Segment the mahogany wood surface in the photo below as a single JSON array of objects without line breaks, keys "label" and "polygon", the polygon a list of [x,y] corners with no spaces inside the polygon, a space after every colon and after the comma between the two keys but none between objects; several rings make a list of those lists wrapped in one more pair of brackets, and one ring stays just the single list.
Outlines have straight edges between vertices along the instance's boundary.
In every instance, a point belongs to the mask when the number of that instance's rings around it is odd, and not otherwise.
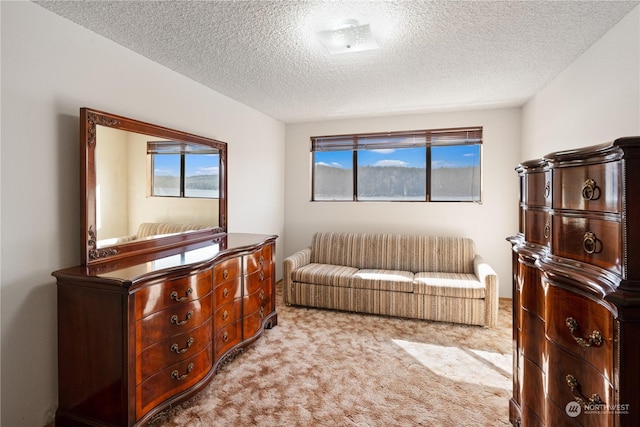
[{"label": "mahogany wood surface", "polygon": [[[182,248],[172,248],[127,258],[114,259],[111,263],[84,265],[53,272],[58,284],[58,320],[59,408],[56,414],[56,426],[135,426],[142,425],[167,406],[188,398],[203,388],[214,377],[218,364],[229,360],[241,349],[259,337],[263,329],[277,325],[275,301],[275,236],[233,233],[220,235],[206,242],[192,242]],[[247,288],[255,291],[250,294],[244,293]],[[252,269],[251,275],[242,273]]]},{"label": "mahogany wood surface", "polygon": [[[509,404],[510,421],[517,426],[609,426],[624,427],[640,425],[640,261],[640,137],[630,137],[599,145],[552,153],[540,159],[524,162],[516,168],[520,185],[520,228],[518,234],[508,239],[513,249],[513,297],[514,389]],[[570,417],[565,408],[571,401],[581,404],[581,414]]]}]

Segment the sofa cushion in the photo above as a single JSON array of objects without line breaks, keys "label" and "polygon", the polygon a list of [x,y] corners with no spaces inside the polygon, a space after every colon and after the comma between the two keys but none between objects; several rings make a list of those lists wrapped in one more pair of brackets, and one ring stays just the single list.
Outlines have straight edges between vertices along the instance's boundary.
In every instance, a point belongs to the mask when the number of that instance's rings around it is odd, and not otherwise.
[{"label": "sofa cushion", "polygon": [[414,273],[406,271],[390,270],[366,269],[360,269],[352,276],[351,283],[351,288],[370,289],[400,292],[413,292]]},{"label": "sofa cushion", "polygon": [[294,282],[299,282],[320,285],[343,287],[349,287],[351,277],[359,270],[352,267],[337,265],[311,263],[297,269],[292,272],[292,278]]},{"label": "sofa cushion", "polygon": [[473,273],[473,263],[475,255],[475,248],[473,240],[467,238],[409,235],[322,232],[314,234],[311,246],[312,251],[311,262],[323,264],[342,265],[363,269],[379,269],[409,271],[414,272],[427,271]]},{"label": "sofa cushion", "polygon": [[415,274],[413,285],[415,293],[422,294],[463,298],[475,298],[480,299],[485,297],[485,289],[483,285],[474,274],[458,273],[419,272]]},{"label": "sofa cushion", "polygon": [[211,228],[211,226],[190,224],[159,223],[141,223],[138,229],[137,236],[138,239],[159,235],[179,233],[187,231],[196,231]]}]

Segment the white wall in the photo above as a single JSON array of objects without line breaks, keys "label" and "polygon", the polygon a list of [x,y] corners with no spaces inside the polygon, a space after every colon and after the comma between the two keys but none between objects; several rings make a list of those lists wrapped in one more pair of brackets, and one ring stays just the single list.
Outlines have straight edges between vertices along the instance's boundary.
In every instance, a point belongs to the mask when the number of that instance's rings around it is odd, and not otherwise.
[{"label": "white wall", "polygon": [[[343,120],[287,125],[286,134],[285,236],[283,255],[287,256],[309,245],[314,231],[325,231],[413,233],[470,237],[475,241],[477,250],[495,269],[500,278],[500,296],[511,297],[511,269],[510,246],[504,239],[518,232],[518,181],[514,170],[520,159],[521,110],[517,108],[506,109],[457,112],[351,120]],[[311,183],[310,137],[323,135],[461,127],[466,126],[483,126],[483,204],[399,202],[390,203],[370,202],[310,202]]]},{"label": "white wall", "polygon": [[523,109],[522,130],[522,160],[534,159],[554,151],[604,143],[623,136],[640,135],[640,5],[633,10],[571,65],[526,103]]},{"label": "white wall", "polygon": [[8,427],[41,426],[52,419],[57,399],[57,349],[56,286],[50,272],[80,263],[79,232],[79,195],[78,120],[79,108],[86,106],[228,142],[229,196],[229,231],[284,234],[284,124],[202,86],[74,24],[30,2],[1,2],[2,106],[1,223],[1,318],[2,338],[1,349],[2,395],[1,424]]}]

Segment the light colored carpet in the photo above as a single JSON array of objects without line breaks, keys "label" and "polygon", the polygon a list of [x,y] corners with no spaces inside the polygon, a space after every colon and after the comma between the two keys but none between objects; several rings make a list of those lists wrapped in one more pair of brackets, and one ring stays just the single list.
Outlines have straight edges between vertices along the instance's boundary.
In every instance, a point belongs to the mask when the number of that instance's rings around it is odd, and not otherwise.
[{"label": "light colored carpet", "polygon": [[286,306],[282,304],[281,282],[277,287],[278,326],[264,332],[263,336],[234,360],[220,370],[209,386],[195,397],[160,414],[151,424],[155,427],[184,426],[414,426],[508,426],[508,404],[512,387],[511,300],[500,300],[499,327],[492,329],[478,327]]}]

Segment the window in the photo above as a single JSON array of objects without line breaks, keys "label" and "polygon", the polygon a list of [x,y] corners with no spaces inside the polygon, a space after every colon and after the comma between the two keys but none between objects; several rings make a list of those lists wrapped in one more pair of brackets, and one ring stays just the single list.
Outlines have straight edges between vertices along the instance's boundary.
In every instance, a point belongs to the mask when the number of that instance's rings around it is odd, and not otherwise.
[{"label": "window", "polygon": [[151,187],[150,192],[151,196],[172,197],[208,198],[219,198],[219,180],[220,158],[218,150],[208,146],[169,141],[147,142],[147,154],[151,156]]},{"label": "window", "polygon": [[479,202],[481,198],[481,163],[482,127],[466,128],[315,137],[311,137],[312,169],[312,201],[464,201]]}]

